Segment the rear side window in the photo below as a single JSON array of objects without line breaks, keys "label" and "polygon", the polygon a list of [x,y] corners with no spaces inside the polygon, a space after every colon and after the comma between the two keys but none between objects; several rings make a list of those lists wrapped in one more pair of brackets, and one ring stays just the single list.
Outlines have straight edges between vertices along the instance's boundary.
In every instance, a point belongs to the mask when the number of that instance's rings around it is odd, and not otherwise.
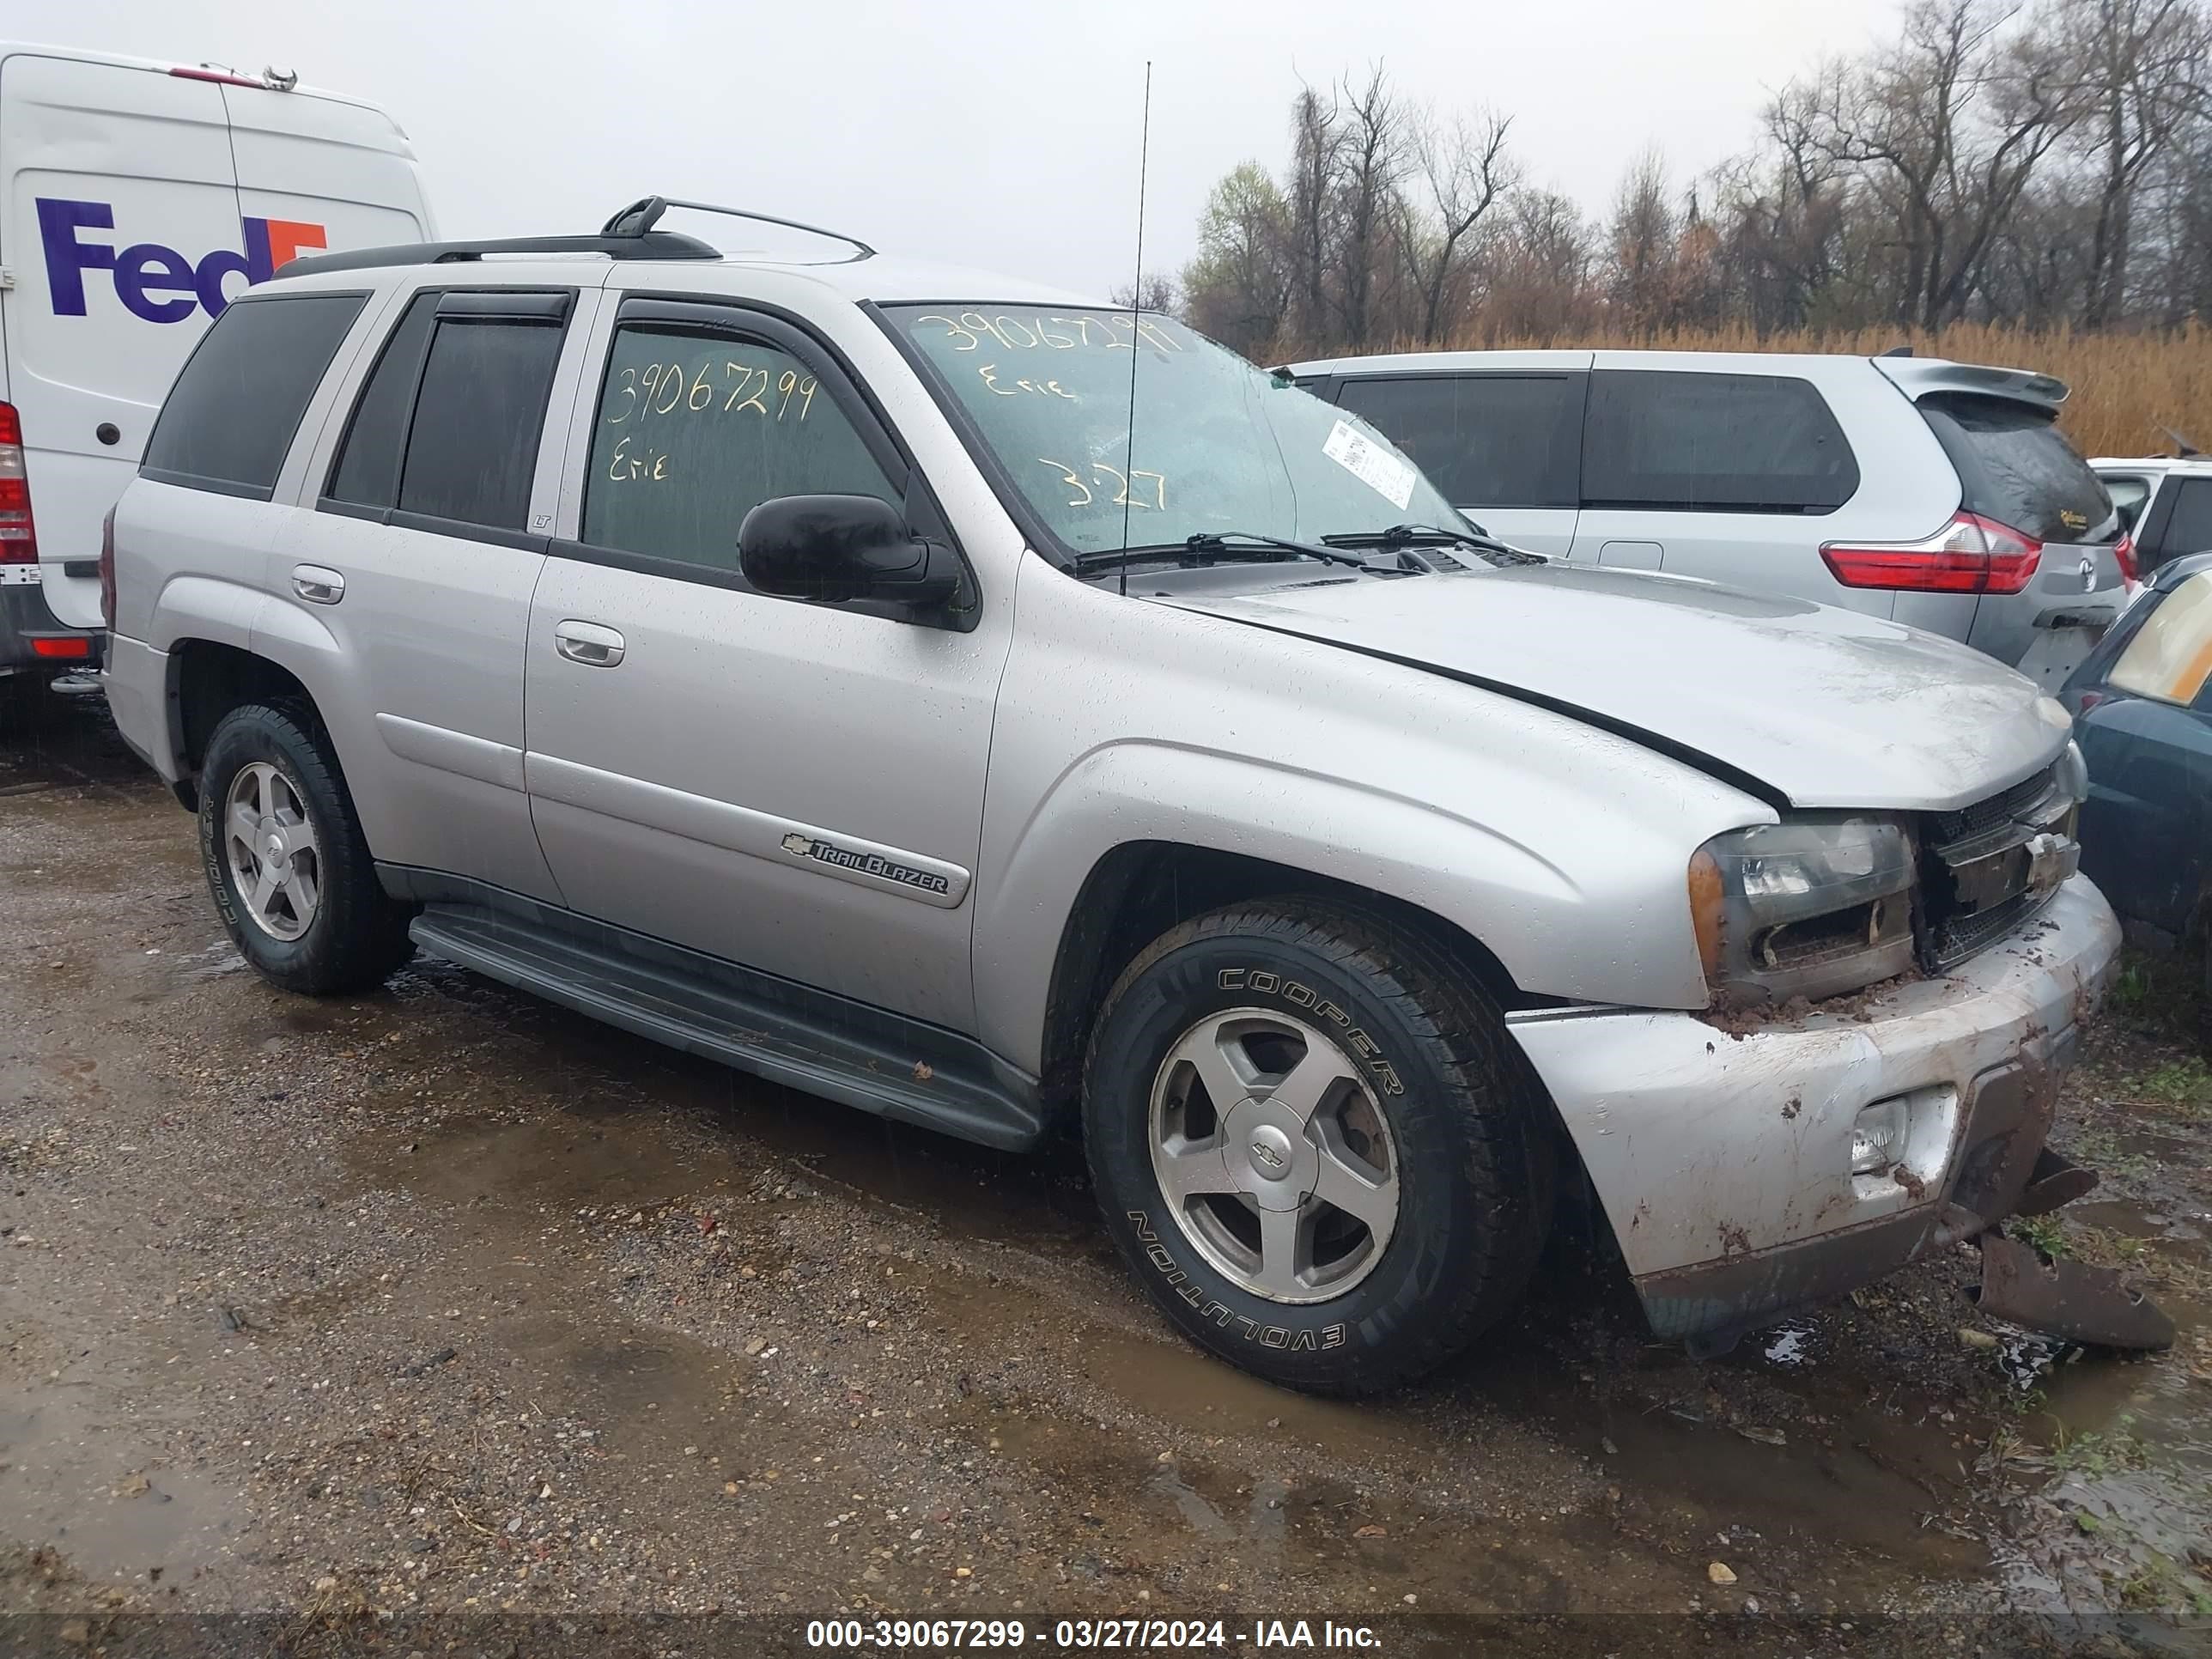
[{"label": "rear side window", "polygon": [[403,465],[397,508],[401,512],[507,530],[523,529],[544,414],[562,343],[561,327],[535,321],[441,318],[431,341]]},{"label": "rear side window", "polygon": [[1378,428],[1409,456],[1452,504],[1470,507],[1573,507],[1577,498],[1584,376],[1483,374],[1356,380],[1344,383],[1338,401]]},{"label": "rear side window", "polygon": [[1987,517],[2037,540],[2064,544],[2113,539],[2118,534],[2118,521],[2106,488],[2058,431],[2052,413],[2034,405],[1974,394],[1938,393],[1921,398],[1918,407],[1960,476],[1963,510]]},{"label": "rear side window", "polygon": [[270,497],[301,415],[367,298],[356,294],[317,294],[234,301],[214,323],[181,371],[148,441],[141,471],[159,481],[264,499]]},{"label": "rear side window", "polygon": [[1600,370],[1592,376],[1584,447],[1583,504],[1591,507],[1820,514],[1839,508],[1856,492],[1860,474],[1847,440],[1819,391],[1808,380],[1793,377],[1645,370]]},{"label": "rear side window", "polygon": [[397,498],[400,463],[440,295],[428,292],[416,296],[386,343],[356,404],[327,493],[331,498],[358,505],[389,507]]},{"label": "rear side window", "polygon": [[2212,479],[2184,479],[2174,481],[2176,495],[2170,517],[2160,535],[2159,560],[2212,550]]},{"label": "rear side window", "polygon": [[325,499],[357,507],[507,532],[523,530],[548,399],[562,344],[568,295],[459,290],[418,295],[390,336],[356,403],[331,474]]},{"label": "rear side window", "polygon": [[2150,480],[2138,476],[2105,476],[2103,481],[2124,528],[2133,530],[2137,525],[2151,492]]}]

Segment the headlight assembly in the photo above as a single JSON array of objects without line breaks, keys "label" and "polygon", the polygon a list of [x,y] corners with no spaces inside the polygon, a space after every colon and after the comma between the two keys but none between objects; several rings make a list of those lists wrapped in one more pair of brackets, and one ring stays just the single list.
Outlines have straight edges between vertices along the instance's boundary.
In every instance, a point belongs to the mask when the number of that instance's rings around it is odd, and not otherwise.
[{"label": "headlight assembly", "polygon": [[1913,960],[1912,907],[1915,867],[1911,842],[1899,823],[1869,816],[1810,815],[1717,836],[1693,856],[1687,876],[1692,907],[1707,981],[1716,1000],[1753,1004],[1831,997],[1905,972]]},{"label": "headlight assembly", "polygon": [[2077,744],[2069,741],[2053,768],[2054,783],[2057,790],[2077,806],[2087,799],[2088,780],[2086,763]]}]

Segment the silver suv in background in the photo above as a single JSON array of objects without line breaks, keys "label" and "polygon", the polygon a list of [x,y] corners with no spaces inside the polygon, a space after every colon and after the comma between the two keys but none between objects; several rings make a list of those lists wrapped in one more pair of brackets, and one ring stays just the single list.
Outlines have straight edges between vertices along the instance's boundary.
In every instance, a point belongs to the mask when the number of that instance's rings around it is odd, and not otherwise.
[{"label": "silver suv in background", "polygon": [[2054,424],[2066,386],[2042,374],[1902,356],[1550,350],[1421,353],[1299,363],[1281,373],[1374,423],[1418,463],[1455,506],[1504,540],[1577,562],[1668,572],[1845,607],[1964,641],[2057,689],[2127,601],[2134,574],[2122,526],[2102,486]]},{"label": "silver suv in background", "polygon": [[651,199],[589,236],[389,250],[309,260],[231,305],[186,365],[111,523],[109,699],[122,732],[195,811],[212,899],[244,956],[272,982],[312,994],[374,986],[419,947],[590,1015],[843,1103],[1015,1150],[1079,1122],[1105,1226],[1160,1309],[1195,1342],[1282,1383],[1340,1394],[1388,1387],[1461,1351],[1513,1305],[1565,1189],[1592,1193],[1659,1330],[1719,1339],[1984,1231],[2037,1193],[2055,1085],[2118,943],[2112,912],[2073,864],[2082,774],[2063,709],[2008,668],[1883,617],[1531,556],[1479,536],[1374,429],[1161,316],[896,258],[741,259],[658,228]]}]

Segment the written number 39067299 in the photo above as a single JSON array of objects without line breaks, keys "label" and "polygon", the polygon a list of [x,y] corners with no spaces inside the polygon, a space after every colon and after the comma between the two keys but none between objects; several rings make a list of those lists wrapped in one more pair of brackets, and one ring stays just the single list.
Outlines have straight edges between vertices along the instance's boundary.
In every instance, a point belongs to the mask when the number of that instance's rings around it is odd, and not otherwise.
[{"label": "written number 39067299", "polygon": [[[604,424],[641,426],[663,418],[726,414],[796,426],[806,422],[818,385],[815,376],[790,367],[781,371],[736,359],[723,360],[718,374],[711,357],[689,368],[678,361],[622,368],[609,387]],[[655,447],[635,448],[629,434],[617,441],[605,475],[610,481],[663,481],[669,477],[670,456]]]}]

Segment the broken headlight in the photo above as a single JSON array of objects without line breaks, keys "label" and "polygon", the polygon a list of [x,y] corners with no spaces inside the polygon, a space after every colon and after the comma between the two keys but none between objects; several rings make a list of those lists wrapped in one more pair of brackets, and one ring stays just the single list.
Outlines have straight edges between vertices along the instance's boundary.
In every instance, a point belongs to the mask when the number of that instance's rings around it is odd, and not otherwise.
[{"label": "broken headlight", "polygon": [[1809,815],[1723,834],[1706,843],[1692,859],[1688,877],[1692,913],[1707,983],[1715,1000],[1753,1005],[1802,997],[1814,1000],[1854,990],[1904,972],[1913,960],[1912,902],[1915,872],[1913,848],[1901,824],[1868,816]]}]

